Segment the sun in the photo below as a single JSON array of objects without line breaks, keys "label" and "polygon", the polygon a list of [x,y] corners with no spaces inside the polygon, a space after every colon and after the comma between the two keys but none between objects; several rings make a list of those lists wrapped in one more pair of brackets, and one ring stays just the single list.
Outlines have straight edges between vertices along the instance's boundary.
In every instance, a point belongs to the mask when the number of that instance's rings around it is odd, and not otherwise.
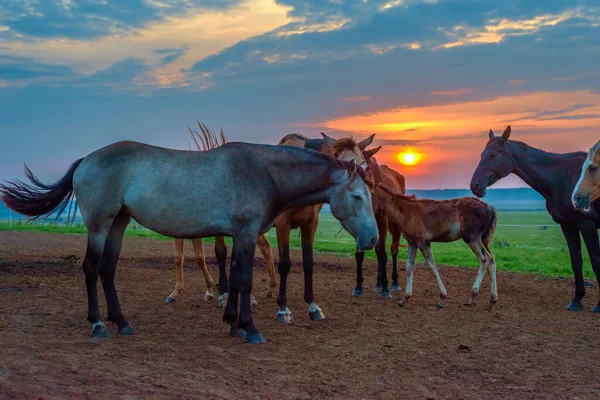
[{"label": "sun", "polygon": [[397,160],[402,164],[408,166],[412,166],[418,164],[422,159],[422,155],[416,152],[412,151],[408,151],[400,153],[397,156]]}]

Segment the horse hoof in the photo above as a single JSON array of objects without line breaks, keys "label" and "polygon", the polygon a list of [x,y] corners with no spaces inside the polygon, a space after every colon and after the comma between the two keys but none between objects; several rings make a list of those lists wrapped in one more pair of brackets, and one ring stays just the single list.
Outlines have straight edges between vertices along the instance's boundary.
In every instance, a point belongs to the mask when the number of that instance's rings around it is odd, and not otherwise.
[{"label": "horse hoof", "polygon": [[444,305],[439,303],[436,305],[436,307],[439,311],[440,310],[444,308]]},{"label": "horse hoof", "polygon": [[240,330],[234,327],[231,327],[230,330],[230,336],[236,338],[242,338],[246,337],[246,333],[244,330]]},{"label": "horse hoof", "polygon": [[130,336],[128,335],[133,335],[137,334],[137,333],[134,328],[130,325],[127,325],[126,327],[122,329],[120,327],[119,330],[118,330],[121,335]]},{"label": "horse hoof", "polygon": [[378,285],[374,287],[373,291],[376,293],[381,293],[382,291],[382,286],[380,285]]},{"label": "horse hoof", "polygon": [[390,292],[381,292],[380,294],[380,298],[383,299],[392,299],[392,296]]},{"label": "horse hoof", "polygon": [[578,301],[572,300],[567,309],[570,311],[580,311],[584,308],[581,302],[582,301]]},{"label": "horse hoof", "polygon": [[257,344],[266,343],[266,341],[259,332],[255,334],[252,334],[246,335],[246,342],[250,344]]},{"label": "horse hoof", "polygon": [[399,301],[396,305],[396,307],[401,308],[403,308],[405,304],[405,302],[406,301],[403,300]]},{"label": "horse hoof", "polygon": [[322,311],[319,306],[318,307],[315,303],[311,303],[309,306],[309,316],[310,320],[315,321],[320,321],[324,319],[325,319],[325,317]]},{"label": "horse hoof", "polygon": [[391,288],[391,291],[397,291],[397,292],[401,291],[401,288],[399,284],[393,284]]},{"label": "horse hoof", "polygon": [[171,297],[170,295],[169,298],[168,296],[165,300],[165,303],[172,303],[176,301],[176,299]]},{"label": "horse hoof", "polygon": [[226,305],[228,297],[228,294],[226,293],[224,294],[219,296],[217,304],[217,308],[222,308]]},{"label": "horse hoof", "polygon": [[593,313],[600,313],[600,303],[598,303],[592,310]]},{"label": "horse hoof", "polygon": [[362,297],[363,293],[362,290],[355,289],[352,293],[352,297]]},{"label": "horse hoof", "polygon": [[277,315],[277,321],[280,323],[284,323],[288,324],[292,323],[292,318],[291,311],[286,307],[285,311],[279,311]]},{"label": "horse hoof", "polygon": [[206,302],[213,300],[214,296],[213,293],[207,291],[205,294],[204,298],[202,299]]},{"label": "horse hoof", "polygon": [[100,321],[94,324],[93,324],[92,328],[91,337],[94,338],[108,338],[109,334],[108,330],[106,326],[103,322]]},{"label": "horse hoof", "polygon": [[258,303],[256,299],[252,294],[251,296],[251,306],[258,306]]}]

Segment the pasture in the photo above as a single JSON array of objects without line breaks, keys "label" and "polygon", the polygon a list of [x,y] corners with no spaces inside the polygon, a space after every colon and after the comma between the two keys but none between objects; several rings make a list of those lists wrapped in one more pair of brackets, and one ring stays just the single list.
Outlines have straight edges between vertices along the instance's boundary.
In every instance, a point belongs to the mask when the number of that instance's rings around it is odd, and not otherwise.
[{"label": "pasture", "polygon": [[[303,279],[299,251],[292,252],[293,266],[288,285],[288,302],[295,320],[291,326],[276,323],[276,300],[260,298],[269,283],[266,268],[259,257],[256,262],[254,291],[260,302],[253,315],[269,343],[255,347],[229,337],[216,302],[202,302],[204,282],[191,254],[191,246],[186,246],[186,291],[179,301],[166,306],[163,299],[173,288],[172,241],[138,237],[149,233],[131,228],[125,240],[117,275],[120,296],[126,315],[139,332],[137,336],[121,338],[111,324],[109,340],[89,340],[81,262],[85,250],[86,236],[22,231],[26,229],[60,230],[55,226],[15,226],[17,230],[0,232],[0,398],[94,398],[100,395],[112,398],[268,398],[477,399],[597,398],[600,351],[596,344],[598,317],[587,310],[579,313],[565,311],[572,294],[572,279],[560,279],[508,272],[505,260],[530,260],[552,265],[564,264],[564,268],[545,272],[569,276],[567,255],[557,229],[499,227],[496,246],[500,300],[493,312],[483,311],[489,281],[485,280],[481,291],[486,294],[476,308],[464,307],[475,273],[474,269],[443,267],[439,268],[450,295],[445,310],[437,311],[438,290],[433,279],[423,267],[417,270],[413,299],[405,309],[395,308],[395,301],[382,300],[368,289],[361,299],[349,297],[355,281],[351,242],[339,255],[320,253],[315,256],[315,296],[327,318],[321,322],[309,321],[303,297]],[[436,246],[434,250],[441,265],[450,262],[474,264],[470,254],[451,256],[462,249],[458,246]],[[347,239],[332,222],[322,223],[319,239]],[[543,214],[511,215],[500,222],[543,222]],[[374,260],[365,260],[365,290],[374,285],[376,269]],[[217,276],[216,261],[211,246],[206,247],[207,262],[213,277]],[[586,309],[596,303],[596,289],[587,289]],[[541,264],[532,271],[523,263],[521,270],[529,272],[543,271]],[[104,297],[100,296],[101,311],[106,311]]]}]

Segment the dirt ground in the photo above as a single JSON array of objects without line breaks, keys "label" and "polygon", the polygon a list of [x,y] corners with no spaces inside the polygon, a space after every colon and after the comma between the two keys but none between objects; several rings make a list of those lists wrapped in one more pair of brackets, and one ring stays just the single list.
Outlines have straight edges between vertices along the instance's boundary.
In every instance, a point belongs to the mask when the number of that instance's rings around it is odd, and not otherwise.
[{"label": "dirt ground", "polygon": [[[117,285],[124,314],[138,331],[138,336],[120,337],[112,324],[110,339],[90,340],[85,287],[80,265],[85,249],[86,237],[35,233],[0,232],[0,398],[207,398],[282,399],[329,398],[367,399],[481,399],[600,398],[600,319],[590,312],[572,313],[565,311],[573,290],[571,279],[549,279],[505,273],[498,274],[500,301],[492,313],[483,310],[489,288],[487,279],[482,289],[481,302],[475,309],[462,306],[477,271],[468,269],[440,268],[450,296],[446,308],[438,312],[435,307],[438,297],[434,280],[424,267],[417,270],[413,300],[404,310],[395,307],[396,301],[381,300],[370,290],[375,280],[375,263],[365,262],[365,296],[359,300],[350,296],[354,283],[354,259],[323,254],[315,255],[315,296],[327,318],[323,322],[310,322],[303,298],[303,279],[300,254],[296,251],[288,292],[294,323],[286,326],[276,322],[276,300],[259,298],[261,304],[253,310],[255,322],[269,343],[254,346],[228,336],[215,302],[203,302],[204,281],[191,255],[191,244],[186,244],[186,292],[175,304],[163,303],[175,284],[171,242],[126,238],[117,274]],[[262,259],[256,261],[254,290],[261,298],[269,283]],[[214,278],[218,277],[213,250],[207,248],[207,260]],[[590,309],[597,297],[596,288],[590,290],[584,304]],[[107,308],[101,295],[102,313]]]}]

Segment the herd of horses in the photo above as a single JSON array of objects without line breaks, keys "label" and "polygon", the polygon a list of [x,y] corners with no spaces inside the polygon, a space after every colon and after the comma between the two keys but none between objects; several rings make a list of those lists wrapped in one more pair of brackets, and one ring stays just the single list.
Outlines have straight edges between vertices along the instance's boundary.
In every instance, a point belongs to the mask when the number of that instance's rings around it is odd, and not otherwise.
[{"label": "herd of horses", "polygon": [[[443,308],[447,293],[434,260],[430,243],[463,240],[478,258],[480,267],[467,304],[474,306],[484,275],[489,271],[491,292],[488,311],[497,303],[496,263],[491,247],[497,219],[495,209],[475,197],[437,201],[407,196],[404,176],[385,165],[379,165],[374,156],[382,147],[370,148],[374,135],[360,142],[350,138],[335,139],[323,134],[323,139],[310,139],[296,133],[287,135],[276,146],[231,142],[199,123],[201,134],[190,131],[198,151],[179,151],[133,142],[120,142],[104,147],[73,163],[63,178],[53,184],[44,184],[25,166],[28,183],[16,180],[0,185],[2,200],[10,209],[33,218],[59,215],[76,200],[88,232],[87,249],[83,264],[88,297],[88,320],[92,325],[92,337],[108,337],[108,329],[102,320],[98,305],[97,280],[101,279],[108,310],[107,319],[116,324],[121,335],[130,335],[136,332],[122,314],[114,282],[124,232],[131,219],[151,230],[175,238],[176,287],[165,301],[174,302],[183,290],[183,239],[192,239],[196,259],[204,275],[207,288],[204,299],[213,299],[215,284],[205,264],[202,238],[215,237],[215,253],[219,267],[218,306],[225,308],[223,319],[232,337],[245,337],[248,343],[261,343],[265,340],[252,321],[253,287],[252,273],[255,250],[257,245],[264,257],[270,277],[268,297],[273,297],[278,282],[266,232],[275,227],[277,236],[279,284],[277,320],[286,324],[293,320],[287,304],[287,279],[291,266],[289,245],[291,231],[299,227],[301,234],[304,280],[304,296],[311,320],[321,320],[325,315],[315,301],[313,286],[313,244],[323,203],[329,203],[332,214],[356,240],[356,285],[352,296],[363,296],[363,252],[374,248],[379,262],[375,290],[383,298],[391,298],[390,290],[399,291],[397,260],[401,235],[408,242],[407,277],[404,297],[396,305],[404,307],[411,297],[417,250],[421,252],[440,289],[439,308]],[[469,186],[479,199],[485,195],[487,187],[512,173],[516,174],[546,199],[548,211],[562,229],[569,248],[576,286],[569,310],[581,310],[584,289],[580,232],[584,239],[596,277],[600,281],[599,210],[594,201],[600,197],[600,142],[587,153],[552,154],[510,139],[510,125],[500,137],[491,132]],[[391,235],[392,283],[388,282],[386,242],[388,231]],[[225,235],[233,238],[230,273],[227,279]],[[600,301],[592,311],[600,312]]]}]

